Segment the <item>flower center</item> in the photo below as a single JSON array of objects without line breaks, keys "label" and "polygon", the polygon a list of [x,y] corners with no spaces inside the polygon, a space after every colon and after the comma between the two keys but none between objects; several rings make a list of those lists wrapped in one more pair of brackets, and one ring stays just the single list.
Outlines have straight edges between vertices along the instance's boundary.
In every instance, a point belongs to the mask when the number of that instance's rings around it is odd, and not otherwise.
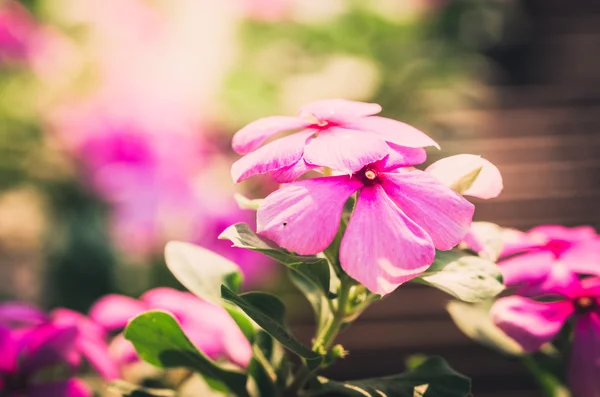
[{"label": "flower center", "polygon": [[592,310],[596,307],[597,304],[595,299],[591,297],[585,296],[584,296],[576,299],[575,299],[574,303],[576,311],[580,313],[584,313],[588,312]]},{"label": "flower center", "polygon": [[556,258],[558,258],[562,256],[562,254],[572,246],[572,243],[562,240],[550,240],[545,246],[545,248],[552,252]]},{"label": "flower center", "polygon": [[380,175],[377,169],[372,169],[367,166],[355,174],[356,177],[360,178],[364,185],[370,186],[376,183],[380,183]]}]

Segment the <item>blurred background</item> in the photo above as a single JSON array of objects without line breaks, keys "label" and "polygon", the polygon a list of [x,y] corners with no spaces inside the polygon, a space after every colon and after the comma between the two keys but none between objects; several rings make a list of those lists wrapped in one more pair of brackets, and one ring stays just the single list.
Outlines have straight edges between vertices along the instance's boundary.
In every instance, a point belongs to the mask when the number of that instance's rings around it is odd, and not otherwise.
[{"label": "blurred background", "polygon": [[[324,98],[340,98],[381,103],[384,115],[413,124],[437,139],[443,150],[430,152],[428,162],[456,153],[479,153],[496,164],[504,175],[506,189],[498,199],[477,203],[476,219],[524,229],[543,223],[600,226],[600,3],[594,0],[227,0],[0,0],[0,300],[21,299],[49,308],[60,306],[86,311],[99,296],[115,292],[137,297],[152,286],[177,286],[161,259],[165,242],[176,239],[206,246],[236,261],[244,269],[246,287],[282,290],[291,309],[291,321],[300,337],[309,338],[313,328],[309,308],[279,274],[280,269],[260,255],[232,248],[215,237],[232,222],[254,222],[254,212],[239,209],[233,197],[235,191],[254,198],[262,197],[277,186],[261,177],[234,187],[228,169],[237,156],[230,149],[231,135],[245,124],[259,117],[277,114],[293,115],[303,103]],[[353,378],[398,373],[407,355],[418,353],[444,355],[454,367],[473,378],[475,396],[535,396],[535,386],[519,362],[499,356],[471,342],[456,329],[443,309],[448,297],[431,289],[408,285],[367,311],[339,340],[352,354],[328,372],[334,378]]]}]

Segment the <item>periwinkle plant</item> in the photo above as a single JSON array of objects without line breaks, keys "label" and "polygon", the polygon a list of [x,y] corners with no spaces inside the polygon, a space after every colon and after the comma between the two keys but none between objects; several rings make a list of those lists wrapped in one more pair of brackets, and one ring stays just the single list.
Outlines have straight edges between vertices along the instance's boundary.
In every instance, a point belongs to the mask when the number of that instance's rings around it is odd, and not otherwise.
[{"label": "periwinkle plant", "polygon": [[[240,292],[241,274],[236,264],[208,250],[184,242],[170,242],[166,248],[166,261],[170,270],[184,286],[206,302],[223,307],[238,325],[252,347],[253,355],[247,367],[212,360],[188,339],[172,312],[148,311],[132,319],[125,330],[125,337],[132,342],[141,358],[161,368],[184,367],[200,373],[214,394],[242,396],[423,396],[464,397],[470,394],[470,380],[454,371],[439,357],[430,358],[405,373],[383,378],[339,383],[319,376],[318,372],[346,356],[346,350],[334,341],[340,330],[355,321],[366,308],[406,282],[418,282],[440,289],[463,301],[472,302],[492,298],[503,290],[500,272],[495,262],[470,252],[456,249],[471,227],[474,206],[462,197],[462,193],[483,198],[496,197],[502,189],[502,179],[496,167],[478,156],[466,155],[450,157],[424,171],[413,168],[426,160],[425,146],[438,146],[430,137],[407,124],[373,115],[382,110],[379,105],[337,99],[320,101],[304,106],[297,117],[275,116],[253,122],[238,132],[233,139],[233,148],[244,156],[233,165],[232,176],[236,182],[260,174],[269,174],[276,180],[286,184],[263,200],[240,200],[240,204],[257,210],[257,233],[245,224],[235,224],[226,229],[219,238],[231,240],[234,247],[260,252],[285,265],[291,281],[305,296],[315,311],[316,329],[310,347],[299,341],[285,325],[285,306],[277,296],[262,292]],[[297,132],[263,145],[270,137],[289,130]],[[322,177],[299,180],[308,171],[323,173]],[[293,366],[285,350],[298,356],[300,365]]]}]

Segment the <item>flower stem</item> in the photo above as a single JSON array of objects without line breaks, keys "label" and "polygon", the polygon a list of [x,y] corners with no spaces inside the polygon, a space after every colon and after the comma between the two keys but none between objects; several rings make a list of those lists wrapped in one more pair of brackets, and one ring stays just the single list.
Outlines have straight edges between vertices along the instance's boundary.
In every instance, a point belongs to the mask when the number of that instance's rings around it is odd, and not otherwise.
[{"label": "flower stem", "polygon": [[[332,345],[344,322],[350,289],[352,285],[352,280],[346,276],[342,278],[338,298],[337,306],[334,313],[334,317],[325,330],[318,330],[316,339],[313,345],[313,351],[322,352],[326,352]],[[295,397],[299,391],[303,388],[307,381],[311,379],[318,368],[311,370],[304,364],[296,375],[284,395],[287,397]]]}]

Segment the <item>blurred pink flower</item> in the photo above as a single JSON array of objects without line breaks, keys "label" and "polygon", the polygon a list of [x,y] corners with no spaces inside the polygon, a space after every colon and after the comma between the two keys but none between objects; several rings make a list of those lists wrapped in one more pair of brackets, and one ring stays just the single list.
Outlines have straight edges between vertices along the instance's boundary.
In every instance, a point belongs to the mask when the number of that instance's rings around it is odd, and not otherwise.
[{"label": "blurred pink flower", "polygon": [[[112,331],[124,328],[129,320],[142,312],[153,309],[163,309],[173,314],[180,323],[183,330],[193,343],[208,356],[214,359],[224,358],[242,367],[247,367],[252,355],[251,346],[234,321],[224,309],[220,307],[202,300],[190,293],[178,291],[170,288],[155,288],[143,294],[139,300],[120,295],[107,295],[96,302],[90,310],[90,317],[107,330]],[[116,339],[119,358],[123,364],[134,361],[138,358],[132,344],[121,338]]]},{"label": "blurred pink flower", "polygon": [[592,227],[585,226],[570,228],[558,225],[542,225],[534,228],[525,233],[512,229],[505,233],[505,242],[500,261],[498,263],[501,267],[504,279],[506,285],[520,287],[518,291],[522,294],[534,294],[546,283],[551,282],[554,274],[551,270],[556,266],[561,264],[571,271],[577,274],[600,275],[600,238]]},{"label": "blurred pink flower", "polygon": [[495,324],[524,348],[528,352],[534,352],[544,344],[552,341],[569,319],[574,318],[574,332],[568,376],[570,390],[577,396],[600,397],[600,383],[598,379],[600,375],[600,278],[589,278],[581,280],[564,266],[559,264],[553,267],[551,271],[554,275],[551,282],[546,283],[544,293],[560,296],[559,300],[548,302],[540,302],[520,296],[512,296],[500,299],[493,305],[490,313]]},{"label": "blurred pink flower", "polygon": [[36,33],[36,23],[26,9],[16,1],[10,0],[0,2],[0,61],[7,59],[11,59],[22,60],[27,58],[31,43]]},{"label": "blurred pink flower", "polygon": [[[73,396],[93,396],[87,385],[75,378],[83,357],[87,359],[100,374],[108,380],[118,377],[116,365],[108,355],[108,347],[105,341],[106,336],[103,330],[81,314],[65,309],[57,309],[49,316],[33,306],[16,302],[0,304],[0,370],[0,391],[2,395],[15,396],[25,395],[45,397]],[[55,367],[62,367],[67,370],[65,376],[39,378],[37,374]]]},{"label": "blurred pink flower", "polygon": [[[414,165],[425,161],[426,155],[423,147],[438,146],[431,138],[413,127],[398,121],[373,115],[382,111],[379,104],[357,102],[340,99],[331,99],[310,103],[301,108],[297,117],[273,116],[259,119],[249,124],[236,133],[232,141],[232,147],[237,153],[246,155],[233,164],[231,172],[234,181],[239,182],[255,175],[269,173],[278,182],[291,182],[313,168],[326,167],[350,175],[360,170],[367,165],[388,156],[410,156]],[[276,140],[261,147],[268,139],[279,133],[293,130],[301,130],[293,134]]]},{"label": "blurred pink flower", "polygon": [[405,156],[398,150],[383,159],[367,165],[350,176],[344,175],[297,181],[284,186],[267,197],[257,211],[257,232],[285,248],[300,254],[316,254],[329,247],[337,232],[345,203],[352,194],[359,191],[356,205],[340,245],[340,260],[342,268],[352,277],[363,284],[374,293],[387,294],[404,282],[418,276],[434,261],[435,249],[449,250],[458,244],[469,230],[475,206],[428,173],[409,167],[423,160],[419,155],[416,160],[409,155]]}]

